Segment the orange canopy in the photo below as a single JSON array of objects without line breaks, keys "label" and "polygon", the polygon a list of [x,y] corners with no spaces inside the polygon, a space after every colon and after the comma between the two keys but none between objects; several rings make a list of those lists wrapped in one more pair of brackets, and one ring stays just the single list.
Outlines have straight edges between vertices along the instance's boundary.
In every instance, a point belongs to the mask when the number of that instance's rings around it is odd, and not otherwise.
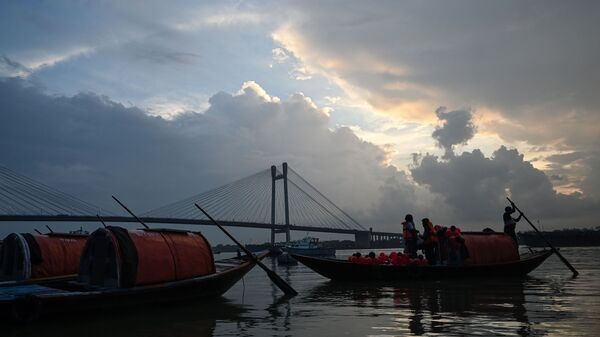
[{"label": "orange canopy", "polygon": [[91,235],[87,243],[81,262],[80,281],[94,285],[105,286],[127,287],[167,282],[186,279],[211,274],[215,272],[214,260],[210,244],[200,233],[195,232],[171,230],[126,230],[122,228],[110,226],[106,228],[100,228]]},{"label": "orange canopy", "polygon": [[511,236],[501,233],[463,233],[462,236],[465,242],[469,255],[465,262],[466,265],[473,265],[490,264],[508,262],[513,262],[519,260],[518,248],[515,244]]},{"label": "orange canopy", "polygon": [[0,253],[0,279],[5,280],[20,280],[62,276],[74,274],[78,274],[79,262],[87,237],[88,236],[55,233],[44,235],[21,234],[13,233],[6,237],[3,241],[2,249]]}]

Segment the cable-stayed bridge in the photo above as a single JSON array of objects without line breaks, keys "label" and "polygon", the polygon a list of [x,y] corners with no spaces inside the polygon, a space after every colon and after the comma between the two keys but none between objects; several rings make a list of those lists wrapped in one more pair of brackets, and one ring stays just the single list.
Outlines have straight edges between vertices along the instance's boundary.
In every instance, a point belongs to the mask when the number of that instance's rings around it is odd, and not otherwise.
[{"label": "cable-stayed bridge", "polygon": [[[373,232],[368,230],[319,191],[305,179],[285,163],[278,167],[275,166],[219,187],[179,201],[142,213],[139,217],[147,223],[198,225],[213,225],[193,204],[198,204],[224,225],[241,227],[266,229],[271,231],[271,243],[275,242],[277,233],[285,233],[287,243],[290,239],[290,230],[330,233],[353,234],[358,245],[367,247],[371,239],[388,239],[401,237],[398,233]],[[137,222],[131,217],[119,216],[5,168],[0,165],[0,221],[17,221],[98,222],[98,214],[106,222]]]}]

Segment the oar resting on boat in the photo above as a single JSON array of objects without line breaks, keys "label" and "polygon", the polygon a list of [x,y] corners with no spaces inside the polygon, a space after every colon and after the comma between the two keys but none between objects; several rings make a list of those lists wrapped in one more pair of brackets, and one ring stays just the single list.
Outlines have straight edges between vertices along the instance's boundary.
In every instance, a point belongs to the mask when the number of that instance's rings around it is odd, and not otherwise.
[{"label": "oar resting on boat", "polygon": [[261,262],[244,246],[236,239],[220,224],[202,208],[197,204],[193,204],[206,216],[237,245],[252,259],[259,265],[259,267],[265,271],[270,279],[278,288],[284,292],[286,296],[292,297],[298,295],[298,292],[294,289],[278,275],[273,271],[271,270]]}]

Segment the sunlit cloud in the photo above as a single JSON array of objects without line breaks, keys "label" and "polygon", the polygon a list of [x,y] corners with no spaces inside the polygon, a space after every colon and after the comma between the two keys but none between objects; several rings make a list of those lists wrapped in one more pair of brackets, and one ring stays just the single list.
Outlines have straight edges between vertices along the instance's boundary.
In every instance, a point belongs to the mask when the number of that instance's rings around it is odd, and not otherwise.
[{"label": "sunlit cloud", "polygon": [[55,66],[57,64],[68,61],[74,58],[87,55],[93,52],[95,48],[84,46],[79,46],[81,47],[76,47],[64,52],[58,53],[51,53],[38,55],[30,57],[23,57],[20,61],[24,65],[33,71],[36,71],[42,68]]},{"label": "sunlit cloud", "polygon": [[181,114],[194,111],[195,112],[204,111],[209,107],[208,96],[201,94],[198,95],[181,97],[183,96],[170,97],[166,96],[158,96],[149,98],[143,101],[142,104],[148,114],[152,116],[158,116],[168,120],[172,120]]},{"label": "sunlit cloud", "polygon": [[280,98],[276,96],[272,96],[267,93],[261,86],[254,81],[247,81],[242,84],[242,88],[236,93],[237,96],[246,95],[249,91],[253,93],[267,102],[280,102]]},{"label": "sunlit cloud", "polygon": [[232,10],[228,10],[215,14],[208,14],[204,11],[200,12],[194,17],[188,19],[182,22],[176,22],[171,25],[175,30],[192,32],[202,29],[213,27],[222,27],[220,28],[248,25],[257,25],[265,21],[265,17],[264,13],[243,11],[235,9]]}]

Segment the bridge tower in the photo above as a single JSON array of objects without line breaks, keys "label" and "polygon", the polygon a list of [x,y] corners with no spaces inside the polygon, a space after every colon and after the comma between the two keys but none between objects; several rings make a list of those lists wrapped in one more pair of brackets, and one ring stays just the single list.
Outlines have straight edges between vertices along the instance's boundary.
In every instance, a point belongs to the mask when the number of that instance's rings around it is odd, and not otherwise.
[{"label": "bridge tower", "polygon": [[[275,245],[275,235],[278,233],[286,233],[286,243],[290,242],[289,204],[288,193],[288,166],[286,161],[282,165],[282,174],[277,174],[276,166],[271,166],[272,187],[271,202],[271,245]],[[279,230],[275,229],[276,221],[276,216],[275,212],[276,208],[276,181],[281,179],[283,180],[284,190],[284,195],[285,229]]]}]

